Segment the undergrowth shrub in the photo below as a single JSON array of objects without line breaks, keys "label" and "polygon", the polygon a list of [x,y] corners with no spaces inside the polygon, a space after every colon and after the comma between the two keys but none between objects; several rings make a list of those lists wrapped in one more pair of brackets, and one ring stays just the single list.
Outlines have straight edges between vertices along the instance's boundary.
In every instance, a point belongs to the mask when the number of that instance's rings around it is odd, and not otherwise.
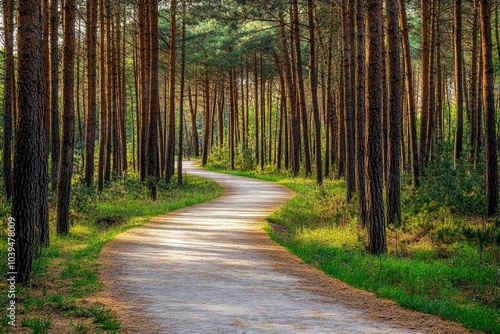
[{"label": "undergrowth shrub", "polygon": [[[244,148],[239,146],[235,148],[235,169],[242,171],[251,171],[256,167],[254,159],[254,151],[249,148]],[[226,145],[222,148],[214,148],[213,152],[209,155],[208,160],[208,165],[215,168],[222,169],[228,169],[230,166],[230,154],[229,149]]]},{"label": "undergrowth shrub", "polygon": [[452,213],[465,214],[483,215],[485,207],[485,170],[484,163],[479,162],[475,168],[469,161],[462,159],[454,166],[452,157],[446,154],[440,159],[433,159],[429,164],[422,172],[420,179],[420,187],[413,192],[409,192],[403,203],[406,206],[413,207],[414,211],[429,210],[433,211],[441,207],[447,207]]},{"label": "undergrowth shrub", "polygon": [[95,186],[87,187],[83,175],[77,174],[74,179],[71,191],[70,202],[70,207],[74,214],[78,215],[81,214],[85,214],[89,215],[96,212],[97,193]]}]

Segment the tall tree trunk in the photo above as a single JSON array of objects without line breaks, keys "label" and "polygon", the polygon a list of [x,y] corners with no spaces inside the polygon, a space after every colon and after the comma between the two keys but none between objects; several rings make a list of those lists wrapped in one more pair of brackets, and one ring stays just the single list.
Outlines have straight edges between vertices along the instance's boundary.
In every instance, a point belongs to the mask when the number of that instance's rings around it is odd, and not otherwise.
[{"label": "tall tree trunk", "polygon": [[321,153],[322,149],[321,140],[321,124],[319,110],[317,88],[318,83],[317,80],[316,57],[315,42],[315,7],[314,0],[307,0],[307,7],[309,31],[309,69],[310,85],[312,105],[312,110],[314,121],[314,125],[315,131],[314,135],[315,157],[315,161],[316,181],[317,185],[321,186],[323,182],[322,167],[322,160]]},{"label": "tall tree trunk", "polygon": [[75,31],[76,4],[75,0],[64,0],[63,13],[64,11],[63,26],[63,89],[62,142],[59,166],[59,170],[57,192],[58,197],[57,206],[57,233],[60,235],[68,234],[70,225],[69,216],[71,185],[73,166],[74,132],[74,85]]},{"label": "tall tree trunk", "polygon": [[184,102],[185,80],[185,75],[186,53],[185,49],[186,35],[186,0],[182,0],[182,11],[183,19],[182,17],[181,36],[181,67],[180,90],[180,96],[179,119],[179,151],[178,155],[177,176],[177,181],[179,187],[183,184],[182,168],[183,154],[183,147],[184,125]]},{"label": "tall tree trunk", "polygon": [[[48,173],[48,154],[50,122],[50,116],[45,108],[50,104],[50,97],[45,90],[45,89],[49,87],[50,77],[45,67],[49,59],[48,47],[49,47],[47,34],[49,30],[49,18],[48,7],[43,14],[42,25],[42,38],[44,58],[44,63],[43,67],[44,75],[44,89],[43,93],[44,99],[43,121],[43,126],[40,133],[40,137],[42,138],[40,151],[42,152],[40,163],[41,168],[39,177],[40,191],[43,194],[48,193],[48,184],[49,180]],[[39,205],[40,223],[38,227],[40,235],[40,242],[42,246],[49,246],[49,213],[49,205],[47,196],[42,196]]]},{"label": "tall tree trunk", "polygon": [[107,132],[107,116],[108,112],[107,97],[107,88],[106,78],[107,74],[106,61],[106,48],[105,44],[106,38],[106,11],[105,0],[100,0],[99,5],[99,14],[100,33],[99,80],[100,100],[99,109],[100,115],[99,124],[100,128],[99,137],[99,149],[98,172],[98,190],[102,192],[104,185],[104,174],[106,154]]},{"label": "tall tree trunk", "polygon": [[260,138],[259,131],[260,127],[259,116],[259,88],[258,73],[259,75],[258,68],[258,53],[255,53],[254,60],[254,86],[255,94],[254,92],[255,105],[254,109],[255,127],[255,163],[259,166],[260,157],[260,153],[259,149],[260,145],[259,138]]},{"label": "tall tree trunk", "polygon": [[461,0],[454,0],[454,65],[455,87],[457,115],[457,119],[455,139],[454,150],[454,164],[456,166],[461,156],[463,148],[463,75],[462,44],[462,24],[461,13],[462,9]]},{"label": "tall tree trunk", "polygon": [[350,144],[355,142],[355,130],[354,107],[354,97],[353,84],[354,80],[353,73],[354,66],[353,62],[354,46],[354,17],[355,5],[354,0],[343,0],[343,19],[342,24],[344,25],[342,30],[343,34],[343,78],[344,82],[343,89],[345,132],[345,139],[347,142],[345,146],[346,165],[345,163],[347,190],[347,201],[349,202],[356,190],[355,165],[356,154],[355,145]]},{"label": "tall tree trunk", "polygon": [[[282,168],[283,146],[283,133],[285,128],[286,118],[286,114],[285,116],[287,106],[286,105],[286,96],[285,81],[283,77],[283,72],[281,63],[280,63],[278,55],[274,52],[275,63],[277,68],[280,81],[280,116],[279,121],[278,144],[276,157],[277,159],[277,168],[279,172]],[[285,133],[285,139],[286,137],[286,131]],[[285,150],[287,149],[285,146]]]},{"label": "tall tree trunk", "polygon": [[229,83],[229,130],[228,143],[230,163],[230,169],[233,170],[235,169],[235,113],[236,115],[235,106],[235,90],[234,84],[235,80],[234,75],[234,67],[229,69],[229,77],[228,75]]},{"label": "tall tree trunk", "polygon": [[401,93],[400,52],[400,41],[398,21],[398,0],[386,0],[387,14],[387,28],[388,46],[389,64],[388,68],[389,72],[389,150],[389,170],[387,192],[387,224],[398,225],[401,221],[400,169],[401,149],[402,104]]},{"label": "tall tree trunk", "polygon": [[261,133],[260,138],[261,143],[260,144],[260,167],[262,171],[264,168],[266,156],[265,154],[266,142],[266,119],[265,115],[266,109],[266,99],[265,88],[266,82],[264,78],[263,57],[261,53],[259,58],[260,62],[260,78],[261,76],[260,85],[260,129]]},{"label": "tall tree trunk", "polygon": [[436,13],[437,1],[432,0],[430,5],[429,32],[429,55],[428,59],[429,63],[428,66],[429,74],[428,81],[429,101],[427,115],[426,132],[427,144],[426,149],[428,160],[432,159],[432,154],[435,124],[436,102],[436,87],[439,84],[435,84],[436,57],[436,40],[439,40],[437,32],[439,25],[436,24]]},{"label": "tall tree trunk", "polygon": [[420,147],[419,162],[422,166],[426,165],[428,157],[427,146],[428,139],[427,136],[427,127],[429,108],[429,94],[430,96],[429,83],[430,72],[429,65],[429,38],[430,0],[421,0],[421,8],[422,30],[421,37],[422,35],[422,79],[421,86],[422,84],[421,94],[422,98],[421,107],[420,132]]},{"label": "tall tree trunk", "polygon": [[[43,44],[44,70],[44,106],[46,115],[45,119],[46,131],[47,134],[50,133],[50,73],[49,69],[50,67],[50,7],[49,0],[42,0],[42,22]],[[49,145],[49,136],[47,136],[47,145]]]},{"label": "tall tree trunk", "polygon": [[[121,114],[122,116],[122,120],[120,128],[122,136],[121,138],[122,156],[122,167],[123,171],[128,171],[128,160],[127,137],[127,102],[126,104],[127,96],[127,83],[125,79],[127,75],[126,66],[126,44],[127,40],[126,31],[126,23],[124,19],[123,26],[123,32],[121,58],[121,62],[120,66],[121,70],[121,76],[120,80],[122,84],[122,100],[121,98],[122,110]],[[126,6],[124,2],[123,7],[123,18],[125,19],[126,11]],[[132,136],[132,142],[135,140]],[[132,125],[133,123],[133,117],[132,119]]]},{"label": "tall tree trunk", "polygon": [[111,23],[113,33],[112,44],[112,53],[111,62],[112,74],[111,78],[112,82],[112,101],[113,105],[112,110],[112,121],[111,125],[112,129],[112,139],[113,161],[113,171],[117,177],[121,177],[123,174],[121,158],[122,160],[122,154],[120,142],[120,131],[121,113],[120,108],[121,90],[120,92],[121,85],[119,78],[120,74],[119,61],[119,49],[120,51],[119,42],[120,38],[119,19],[120,15],[115,15],[119,12],[115,11]]},{"label": "tall tree trunk", "polygon": [[478,25],[479,8],[477,3],[474,3],[474,10],[472,32],[472,37],[471,72],[470,88],[471,102],[471,108],[470,112],[471,116],[471,146],[470,157],[475,167],[480,153],[481,137],[480,128],[481,120],[479,106],[479,95],[480,93],[478,89],[478,65],[477,67],[478,59]]},{"label": "tall tree trunk", "polygon": [[[345,95],[339,90],[337,94],[337,137],[337,157],[338,167],[337,180],[343,175],[345,175],[346,169],[346,132],[345,125],[346,127],[345,118]],[[344,87],[345,83],[344,78],[346,77],[343,75],[339,75],[340,87]]]},{"label": "tall tree trunk", "polygon": [[486,159],[486,196],[487,208],[486,212],[489,218],[493,216],[498,212],[498,170],[496,132],[496,115],[494,101],[494,74],[492,50],[491,13],[491,8],[489,0],[479,0],[479,6],[481,27],[482,45],[482,58],[483,92],[485,127],[485,131],[486,139],[485,143]]},{"label": "tall tree trunk", "polygon": [[188,86],[188,95],[190,108],[192,133],[193,138],[194,152],[193,152],[195,156],[199,156],[200,155],[199,148],[199,138],[197,126],[197,112],[198,90],[196,85],[195,94],[195,101],[193,104],[193,99],[191,90],[191,86]]},{"label": "tall tree trunk", "polygon": [[305,97],[302,63],[302,56],[300,41],[300,25],[298,5],[297,0],[292,0],[293,18],[292,22],[293,36],[295,51],[297,79],[297,83],[299,96],[299,111],[302,128],[302,132],[304,156],[304,164],[306,177],[312,173],[311,164],[309,135]]},{"label": "tall tree trunk", "polygon": [[44,78],[41,11],[40,1],[31,0],[19,1],[18,10],[18,81],[19,85],[18,96],[18,112],[15,137],[14,164],[13,180],[15,185],[13,192],[12,214],[16,224],[15,248],[16,258],[15,267],[12,271],[17,273],[15,282],[22,284],[29,281],[31,272],[32,260],[37,251],[40,241],[40,227],[48,223],[48,217],[40,209],[47,201],[48,196],[47,187],[41,184],[47,182],[46,144],[44,98]]},{"label": "tall tree trunk", "polygon": [[297,107],[297,101],[295,88],[293,84],[291,62],[288,52],[288,48],[285,28],[285,24],[283,12],[279,12],[279,17],[280,33],[281,49],[285,71],[289,104],[291,111],[291,129],[292,137],[291,135],[292,145],[292,171],[294,176],[297,176],[299,172],[299,143],[298,138],[300,130]]},{"label": "tall tree trunk", "polygon": [[223,106],[219,104],[219,107],[217,111],[217,122],[218,128],[217,132],[218,134],[218,146],[219,150],[222,150],[224,145],[224,128],[225,110]]},{"label": "tall tree trunk", "polygon": [[158,14],[158,0],[149,0],[149,33],[151,38],[150,43],[150,82],[149,86],[150,98],[150,105],[149,109],[150,115],[149,119],[148,142],[148,158],[147,179],[147,183],[152,200],[156,200],[157,194],[157,184],[159,177],[159,161],[158,138],[158,122],[160,109],[159,100],[158,75],[159,70],[158,53]]},{"label": "tall tree trunk", "polygon": [[174,173],[175,149],[175,107],[176,69],[175,65],[176,63],[176,16],[177,0],[172,0],[170,7],[170,37],[169,60],[169,111],[168,134],[167,145],[166,168],[166,181],[169,182]]},{"label": "tall tree trunk", "polygon": [[139,27],[139,62],[140,84],[139,94],[141,103],[140,102],[141,126],[139,134],[140,152],[140,178],[142,182],[146,181],[147,172],[148,154],[147,149],[148,147],[150,114],[149,110],[150,104],[149,98],[150,72],[150,41],[149,18],[149,0],[140,0],[139,3],[138,17]]},{"label": "tall tree trunk", "polygon": [[367,218],[366,206],[365,181],[365,108],[365,76],[366,72],[365,65],[366,60],[365,47],[366,42],[365,35],[365,24],[364,20],[365,0],[356,0],[356,73],[355,77],[356,91],[355,99],[356,105],[355,115],[356,127],[356,175],[358,198],[358,216],[360,226],[365,227]]},{"label": "tall tree trunk", "polygon": [[[245,94],[245,86],[247,90],[248,88],[248,84],[246,84],[245,79],[245,75],[244,77],[245,72],[243,66],[242,64],[240,67],[241,75],[240,79],[241,95],[241,111],[242,109],[241,116],[242,124],[241,128],[242,140],[242,148],[246,149],[248,146],[247,130],[248,126],[247,120],[248,108],[246,108],[248,105],[248,95]],[[246,71],[247,74],[249,72],[247,71]]]},{"label": "tall tree trunk", "polygon": [[366,135],[366,142],[367,210],[368,217],[367,224],[369,242],[368,246],[368,250],[371,254],[378,255],[387,252],[382,185],[382,96],[382,72],[383,42],[382,38],[383,32],[383,22],[382,7],[383,5],[381,0],[367,0],[367,32],[368,30],[367,45],[368,58],[367,65],[367,100],[368,106]]},{"label": "tall tree trunk", "polygon": [[51,105],[50,111],[51,111],[50,121],[51,127],[50,141],[51,143],[50,151],[51,159],[51,175],[52,189],[56,191],[60,151],[60,139],[59,106],[59,21],[58,0],[51,0],[50,29],[50,55],[51,59],[50,63],[51,83],[50,93]]},{"label": "tall tree trunk", "polygon": [[86,126],[85,149],[85,160],[84,164],[85,168],[85,182],[87,186],[91,186],[93,182],[94,172],[94,156],[96,129],[96,98],[97,94],[96,87],[97,68],[96,64],[97,60],[97,22],[98,4],[97,0],[90,0],[87,5],[87,20],[86,35],[87,57],[87,101]]},{"label": "tall tree trunk", "polygon": [[[81,55],[83,54],[82,43],[81,20],[78,20],[78,33],[76,37],[77,41],[75,55],[76,71],[75,75],[76,85],[76,92],[75,101],[76,105],[75,110],[77,118],[76,120],[77,122],[78,135],[75,139],[77,144],[82,145],[83,143],[83,126],[81,110],[82,102],[81,100],[83,91],[81,84],[82,68],[81,64],[83,56]],[[82,160],[82,164],[84,160],[84,155],[82,154]],[[83,71],[83,75],[85,75],[85,71]]]},{"label": "tall tree trunk", "polygon": [[419,160],[417,142],[416,108],[412,66],[411,61],[411,56],[408,24],[406,12],[406,2],[403,0],[399,0],[399,14],[402,37],[402,42],[404,65],[406,77],[407,96],[408,100],[409,134],[410,150],[411,154],[412,178],[412,182],[415,187],[419,187]]},{"label": "tall tree trunk", "polygon": [[[168,66],[165,66],[164,74],[164,78],[163,85],[164,83],[163,92],[163,108],[162,112],[163,122],[164,127],[160,135],[161,139],[160,140],[160,172],[162,179],[165,175],[166,165],[166,154],[167,154],[166,150],[168,134],[168,74],[168,70],[169,72]],[[158,121],[161,125],[162,120]]]},{"label": "tall tree trunk", "polygon": [[113,15],[112,11],[111,0],[106,0],[105,4],[106,16],[105,20],[106,22],[106,43],[107,47],[106,60],[107,73],[106,78],[106,87],[107,109],[106,132],[107,133],[105,150],[104,171],[104,181],[110,181],[111,177],[111,165],[112,149],[113,127],[112,125],[115,102],[113,92],[113,87],[114,87],[112,79],[113,71],[113,65],[112,60],[114,49],[113,51],[112,34],[112,19]]},{"label": "tall tree trunk", "polygon": [[202,153],[202,165],[205,166],[208,161],[208,153],[210,129],[211,116],[210,107],[210,83],[208,73],[208,69],[205,69],[204,77],[204,91],[205,107],[203,123],[203,130]]},{"label": "tall tree trunk", "polygon": [[335,157],[336,142],[335,144],[336,138],[335,132],[336,124],[336,113],[334,109],[335,106],[333,88],[333,72],[332,74],[333,67],[332,60],[333,46],[334,16],[335,7],[334,2],[331,1],[329,13],[329,28],[327,44],[326,61],[326,115],[327,121],[325,159],[325,176],[329,176],[330,172],[330,168],[335,162],[334,155]]},{"label": "tall tree trunk", "polygon": [[5,54],[4,59],[5,63],[4,84],[4,106],[3,122],[4,128],[3,137],[3,170],[5,193],[7,199],[11,199],[13,190],[12,179],[12,148],[13,126],[13,118],[14,110],[13,106],[15,97],[14,76],[15,76],[14,61],[14,0],[3,0],[3,17],[5,40]]}]

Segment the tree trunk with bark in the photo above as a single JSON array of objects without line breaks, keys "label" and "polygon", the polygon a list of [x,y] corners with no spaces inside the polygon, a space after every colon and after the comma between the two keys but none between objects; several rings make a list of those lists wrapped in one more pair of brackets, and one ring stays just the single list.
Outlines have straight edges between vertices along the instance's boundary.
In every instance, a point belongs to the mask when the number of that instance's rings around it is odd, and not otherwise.
[{"label": "tree trunk with bark", "polygon": [[344,96],[343,98],[344,104],[345,138],[346,142],[345,149],[345,163],[347,190],[347,201],[349,202],[356,190],[355,163],[356,158],[355,143],[356,139],[355,135],[354,100],[354,78],[353,74],[354,64],[354,49],[355,36],[354,32],[355,20],[355,5],[354,0],[344,0],[343,3],[343,62],[343,78],[344,82],[343,89]]},{"label": "tree trunk with bark", "polygon": [[491,20],[491,6],[489,0],[479,0],[479,7],[481,27],[482,45],[482,61],[483,89],[482,93],[484,106],[485,129],[486,173],[486,196],[487,208],[486,212],[489,218],[497,214],[498,208],[498,172],[496,126],[496,115],[494,102],[494,70],[493,66]]},{"label": "tree trunk with bark", "polygon": [[50,148],[51,162],[51,175],[52,189],[56,191],[57,185],[56,178],[57,180],[60,151],[60,133],[59,110],[59,23],[58,0],[51,0],[50,29],[50,74],[51,85],[50,92],[51,106],[50,110],[51,112],[50,121],[51,127],[50,140],[51,144]]},{"label": "tree trunk with bark", "polygon": [[31,0],[19,1],[18,12],[18,98],[18,112],[16,124],[13,179],[15,186],[13,190],[12,215],[15,220],[16,228],[15,244],[16,258],[15,267],[13,271],[17,273],[16,278],[16,283],[23,284],[29,281],[31,272],[32,260],[37,253],[40,242],[40,227],[48,222],[48,217],[41,213],[40,207],[46,203],[48,197],[47,188],[40,184],[47,181],[46,153],[44,94],[44,78],[41,11],[40,1]]},{"label": "tree trunk with bark", "polygon": [[297,80],[296,84],[298,88],[297,90],[299,95],[298,98],[299,103],[298,108],[298,112],[300,117],[302,133],[302,137],[304,156],[304,168],[306,176],[310,175],[312,171],[311,166],[311,159],[309,139],[309,133],[307,115],[303,75],[302,62],[302,54],[300,42],[300,25],[298,5],[297,0],[292,0],[292,22],[293,40],[295,51],[295,60]]},{"label": "tree trunk with bark", "polygon": [[389,151],[388,157],[389,169],[387,189],[387,224],[397,225],[401,223],[401,194],[400,175],[401,141],[402,111],[401,86],[400,59],[400,41],[398,19],[398,0],[386,0],[387,16],[388,59],[389,81],[389,126],[388,130],[389,134]]},{"label": "tree trunk with bark", "polygon": [[323,182],[322,167],[322,161],[321,124],[319,110],[318,96],[317,89],[318,84],[317,80],[315,34],[315,7],[314,0],[307,0],[307,9],[309,29],[309,70],[310,84],[312,108],[314,123],[314,131],[315,161],[316,181],[317,185],[321,186]]},{"label": "tree trunk with bark", "polygon": [[96,102],[97,92],[96,88],[97,68],[97,22],[98,4],[97,0],[90,0],[87,5],[87,20],[86,35],[87,57],[87,107],[85,133],[85,159],[84,163],[85,173],[85,182],[87,186],[91,186],[93,182],[95,162],[94,161],[94,155],[96,131]]},{"label": "tree trunk with bark", "polygon": [[461,156],[463,148],[463,76],[462,43],[462,21],[461,17],[462,13],[462,9],[461,0],[455,0],[454,3],[454,68],[455,85],[456,103],[457,119],[454,148],[454,165],[456,166]]},{"label": "tree trunk with bark", "polygon": [[179,134],[178,138],[179,144],[179,149],[177,165],[177,182],[178,186],[182,186],[183,182],[182,167],[183,169],[183,158],[184,122],[184,102],[185,80],[186,54],[185,46],[186,44],[186,2],[187,1],[183,0],[182,5],[182,12],[181,41],[181,67],[180,90],[179,117]]},{"label": "tree trunk with bark", "polygon": [[479,7],[476,2],[474,5],[474,10],[472,32],[472,38],[471,67],[471,75],[470,86],[471,106],[470,110],[471,118],[471,146],[470,157],[475,167],[480,154],[481,140],[481,118],[479,106],[479,98],[480,92],[478,88],[479,87],[478,70],[478,48],[479,12]]},{"label": "tree trunk with bark", "polygon": [[428,140],[427,135],[427,128],[429,108],[429,97],[430,93],[429,86],[430,73],[429,64],[429,31],[430,9],[429,0],[421,0],[422,33],[421,32],[422,40],[422,76],[421,85],[422,87],[421,92],[422,100],[421,104],[420,135],[420,147],[419,162],[421,166],[426,165],[428,157],[427,144]]},{"label": "tree trunk with bark", "polygon": [[74,128],[74,82],[75,34],[76,0],[64,0],[63,10],[64,14],[63,25],[63,89],[62,142],[59,169],[57,192],[58,197],[57,206],[57,233],[60,235],[68,234],[70,223],[69,218],[71,183],[73,168]]},{"label": "tree trunk with bark", "polygon": [[99,147],[98,170],[98,191],[102,191],[104,186],[104,179],[107,141],[108,140],[107,127],[108,110],[107,97],[107,84],[106,79],[107,75],[106,60],[106,48],[105,44],[106,40],[106,0],[100,0],[99,5],[100,42],[99,59],[99,96],[100,100],[99,109],[100,116],[99,121],[100,130],[99,135]]},{"label": "tree trunk with bark", "polygon": [[169,105],[168,130],[166,164],[166,181],[169,182],[174,173],[175,151],[175,108],[176,104],[175,101],[176,93],[175,95],[176,83],[176,16],[177,0],[172,0],[170,6],[170,30],[169,65]]},{"label": "tree trunk with bark", "polygon": [[402,37],[402,42],[404,65],[406,80],[406,84],[408,103],[409,140],[410,144],[412,176],[412,182],[415,187],[419,187],[419,173],[420,169],[417,142],[417,134],[416,111],[415,94],[414,87],[413,72],[411,60],[411,54],[409,38],[409,31],[406,10],[406,4],[405,0],[399,0],[399,14]]},{"label": "tree trunk with bark", "polygon": [[294,176],[298,175],[300,167],[299,168],[300,159],[299,142],[298,135],[299,137],[300,128],[297,107],[297,101],[295,88],[293,84],[291,62],[288,52],[288,48],[285,28],[285,24],[283,12],[279,12],[279,17],[280,33],[281,49],[285,71],[285,75],[287,86],[287,91],[290,109],[291,119],[291,124],[292,156],[291,158],[292,162],[292,172]]},{"label": "tree trunk with bark", "polygon": [[366,59],[365,46],[366,42],[365,33],[365,17],[364,19],[365,4],[365,0],[356,0],[356,66],[355,81],[356,89],[355,96],[356,108],[355,112],[356,132],[356,175],[358,198],[358,218],[360,226],[366,227],[367,214],[366,210],[365,167],[365,107],[366,109],[365,98],[366,91],[365,86],[365,76],[366,72],[365,65]]},{"label": "tree trunk with bark", "polygon": [[4,60],[5,64],[4,83],[4,105],[3,124],[4,128],[3,137],[3,171],[5,192],[7,200],[11,199],[13,190],[12,179],[12,150],[13,128],[14,103],[15,95],[14,74],[15,76],[14,59],[14,0],[3,0],[3,19],[5,39],[5,51]]},{"label": "tree trunk with bark", "polygon": [[159,160],[158,137],[158,122],[160,109],[159,100],[158,75],[158,65],[159,67],[158,54],[159,50],[158,43],[158,0],[149,0],[149,14],[150,44],[150,77],[149,90],[150,96],[149,100],[150,104],[149,109],[149,113],[148,146],[147,183],[152,200],[156,200],[157,194],[157,183],[159,179]]},{"label": "tree trunk with bark", "polygon": [[387,252],[386,237],[384,214],[384,206],[382,186],[383,182],[382,155],[382,72],[383,42],[382,38],[383,32],[383,20],[382,9],[383,5],[381,0],[367,0],[367,46],[368,57],[367,62],[367,101],[368,105],[366,135],[366,142],[367,210],[368,217],[367,221],[368,237],[369,239],[368,250],[371,254],[378,255]]}]

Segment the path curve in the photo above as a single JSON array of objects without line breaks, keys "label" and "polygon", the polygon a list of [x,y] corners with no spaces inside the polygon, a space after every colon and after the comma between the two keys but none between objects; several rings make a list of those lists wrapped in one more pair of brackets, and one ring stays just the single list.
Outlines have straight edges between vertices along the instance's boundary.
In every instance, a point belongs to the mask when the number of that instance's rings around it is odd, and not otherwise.
[{"label": "path curve", "polygon": [[466,332],[462,327],[442,321],[439,318],[401,309],[392,302],[376,298],[371,294],[354,289],[305,264],[270,239],[261,227],[266,217],[294,195],[290,190],[269,182],[211,172],[196,168],[192,162],[185,162],[185,171],[193,175],[214,180],[226,188],[225,194],[216,200],[179,210],[156,218],[142,227],[125,232],[107,245],[100,256],[100,275],[105,287],[99,299],[115,311],[126,333],[415,333],[419,332],[440,333],[455,333]]}]

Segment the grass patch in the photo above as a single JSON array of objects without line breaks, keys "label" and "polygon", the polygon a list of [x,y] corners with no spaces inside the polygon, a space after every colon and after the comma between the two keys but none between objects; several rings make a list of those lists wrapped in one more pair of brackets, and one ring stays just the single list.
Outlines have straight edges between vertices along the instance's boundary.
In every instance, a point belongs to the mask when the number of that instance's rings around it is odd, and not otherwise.
[{"label": "grass patch", "polygon": [[230,171],[209,167],[211,170],[272,181],[287,187],[296,192],[296,196],[270,216],[266,228],[271,237],[308,263],[355,287],[372,292],[381,297],[391,299],[404,307],[426,313],[434,314],[451,321],[459,322],[469,329],[500,334],[500,288],[498,284],[498,246],[490,244],[481,247],[477,240],[466,237],[462,232],[471,229],[475,231],[489,230],[483,226],[489,225],[476,216],[460,216],[445,207],[423,208],[413,205],[418,200],[409,188],[404,190],[403,210],[405,223],[396,227],[392,226],[387,229],[389,253],[379,257],[367,255],[367,231],[358,227],[356,206],[345,202],[346,185],[344,181],[326,179],[323,187],[317,187],[314,180],[302,177],[294,178],[268,171],[263,173]]},{"label": "grass patch", "polygon": [[37,318],[32,318],[24,317],[22,320],[21,326],[31,328],[33,334],[40,334],[47,333],[48,331],[51,327],[51,321],[50,317],[44,318],[43,319]]},{"label": "grass patch", "polygon": [[[110,183],[102,193],[84,187],[82,180],[78,177],[74,180],[71,209],[71,219],[72,223],[69,235],[59,237],[55,232],[55,199],[51,197],[51,234],[50,247],[41,249],[41,253],[34,261],[31,281],[29,285],[18,288],[16,295],[16,328],[8,326],[5,307],[0,310],[1,322],[0,333],[26,333],[29,327],[34,333],[44,333],[57,322],[58,329],[64,328],[69,333],[115,333],[119,331],[120,325],[109,310],[99,303],[91,301],[92,295],[103,287],[97,275],[98,269],[97,259],[105,244],[126,230],[140,226],[156,216],[184,207],[204,202],[222,195],[224,189],[212,181],[185,175],[183,187],[177,187],[174,182],[170,184],[160,183],[158,189],[158,200],[154,202],[149,199],[148,191],[135,175],[130,175]],[[0,283],[0,305],[7,305],[7,286],[5,280]],[[6,258],[7,240],[3,235],[0,239],[0,258]],[[1,210],[1,227],[6,230],[9,210]],[[7,272],[6,261],[0,261],[0,272]],[[0,198],[0,203],[11,204]]]}]

